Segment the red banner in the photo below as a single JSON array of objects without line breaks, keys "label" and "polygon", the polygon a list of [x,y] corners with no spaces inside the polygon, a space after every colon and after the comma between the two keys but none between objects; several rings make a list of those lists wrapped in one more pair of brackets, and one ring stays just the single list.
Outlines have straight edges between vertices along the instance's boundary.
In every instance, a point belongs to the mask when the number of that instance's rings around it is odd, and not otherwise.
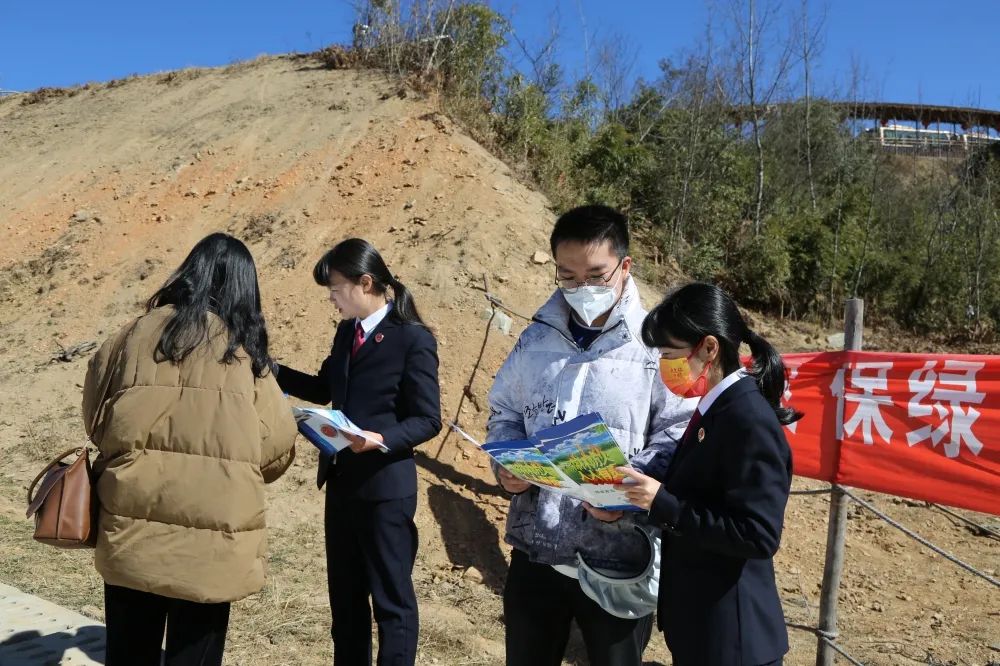
[{"label": "red banner", "polygon": [[805,413],[803,418],[785,429],[793,453],[795,474],[825,481],[1000,515],[1000,357],[904,354],[867,352],[827,352],[783,355],[789,378],[783,402]]}]

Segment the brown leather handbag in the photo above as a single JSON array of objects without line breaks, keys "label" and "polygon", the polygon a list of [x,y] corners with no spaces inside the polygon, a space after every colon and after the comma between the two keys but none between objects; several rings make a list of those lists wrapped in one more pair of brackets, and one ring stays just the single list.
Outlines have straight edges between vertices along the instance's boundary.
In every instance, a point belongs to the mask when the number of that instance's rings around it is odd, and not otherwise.
[{"label": "brown leather handbag", "polygon": [[[61,548],[87,548],[96,546],[98,518],[98,504],[91,466],[87,447],[77,447],[66,451],[48,464],[29,486],[27,518],[35,517],[34,540]],[[78,455],[75,460],[68,463],[63,460],[74,454]]]},{"label": "brown leather handbag", "polygon": [[[61,548],[95,548],[98,529],[99,503],[96,492],[96,478],[108,462],[98,456],[96,473],[91,466],[88,447],[83,446],[69,449],[58,456],[43,469],[29,486],[27,518],[35,517],[35,540]],[[121,363],[127,339],[138,323],[137,318],[130,326],[122,330],[115,339],[111,356],[115,361],[107,370],[100,393],[102,397],[93,423],[88,431],[96,433],[101,428],[112,382],[113,370]],[[63,460],[76,453],[77,459],[69,463]],[[39,492],[33,493],[40,480]]]}]

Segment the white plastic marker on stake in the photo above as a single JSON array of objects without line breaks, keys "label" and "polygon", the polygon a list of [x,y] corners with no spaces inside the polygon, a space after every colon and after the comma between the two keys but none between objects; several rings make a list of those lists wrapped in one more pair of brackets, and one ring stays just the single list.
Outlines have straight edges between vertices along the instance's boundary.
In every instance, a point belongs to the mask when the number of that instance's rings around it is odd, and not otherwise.
[{"label": "white plastic marker on stake", "polygon": [[448,424],[451,429],[457,433],[462,437],[479,448],[483,448],[480,442],[479,442],[456,424],[455,422],[449,421]]}]

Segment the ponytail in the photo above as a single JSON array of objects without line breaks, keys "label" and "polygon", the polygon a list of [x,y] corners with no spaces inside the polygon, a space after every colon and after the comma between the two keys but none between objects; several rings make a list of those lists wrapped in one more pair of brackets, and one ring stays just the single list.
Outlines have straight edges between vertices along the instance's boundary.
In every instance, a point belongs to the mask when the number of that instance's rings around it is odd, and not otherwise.
[{"label": "ponytail", "polygon": [[803,414],[792,408],[781,406],[780,401],[784,392],[786,382],[785,367],[781,357],[773,346],[755,332],[747,328],[742,341],[749,346],[753,360],[753,364],[749,374],[754,377],[762,394],[774,410],[779,421],[783,425],[787,425],[801,419]]},{"label": "ponytail", "polygon": [[411,294],[407,288],[394,276],[388,276],[388,283],[392,290],[393,296],[392,300],[393,304],[392,312],[390,316],[399,323],[410,323],[426,327],[418,312]]},{"label": "ponytail", "polygon": [[332,272],[336,272],[356,282],[364,275],[370,276],[376,293],[385,294],[391,288],[393,307],[389,317],[396,322],[404,324],[414,324],[427,327],[419,315],[410,292],[389,270],[384,260],[372,244],[363,239],[351,238],[340,242],[330,250],[318,261],[313,270],[313,276],[316,283],[322,286],[329,286]]}]

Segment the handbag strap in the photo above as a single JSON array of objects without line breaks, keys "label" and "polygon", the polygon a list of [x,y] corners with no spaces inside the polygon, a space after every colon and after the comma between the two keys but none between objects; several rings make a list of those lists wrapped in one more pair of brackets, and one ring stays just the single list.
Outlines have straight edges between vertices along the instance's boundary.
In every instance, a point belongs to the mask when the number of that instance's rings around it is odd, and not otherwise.
[{"label": "handbag strap", "polygon": [[29,505],[32,503],[34,490],[39,481],[53,468],[63,461],[65,458],[74,453],[85,455],[87,447],[76,446],[63,452],[50,462],[34,479],[28,487],[27,496]]},{"label": "handbag strap", "polygon": [[97,404],[94,413],[95,422],[91,424],[90,432],[96,432],[97,423],[103,420],[104,409],[109,398],[109,393],[115,368],[119,366],[123,356],[126,341],[136,327],[141,317],[135,320],[127,327],[122,329],[118,336],[115,340],[111,357],[115,360],[109,364],[105,374],[102,388],[100,392],[101,398]]}]

